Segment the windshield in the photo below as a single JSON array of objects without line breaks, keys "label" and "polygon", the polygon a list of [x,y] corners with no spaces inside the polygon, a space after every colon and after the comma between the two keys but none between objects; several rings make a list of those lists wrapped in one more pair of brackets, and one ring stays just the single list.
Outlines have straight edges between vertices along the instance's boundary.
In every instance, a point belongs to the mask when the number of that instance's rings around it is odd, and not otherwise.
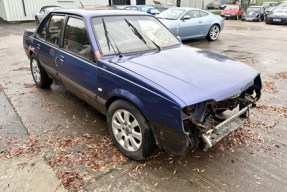
[{"label": "windshield", "polygon": [[168,9],[160,13],[157,17],[157,18],[164,19],[176,20],[186,11],[183,9]]},{"label": "windshield", "polygon": [[287,2],[281,2],[280,6],[279,4],[278,7],[287,7]]},{"label": "windshield", "polygon": [[149,16],[108,16],[106,17],[101,17],[93,18],[92,22],[94,29],[102,54],[106,55],[124,53],[128,53],[142,51],[155,50],[153,49],[159,50],[162,48],[166,47],[180,44],[176,37],[173,36],[158,20],[153,17]]},{"label": "windshield", "polygon": [[258,7],[249,7],[247,10],[247,12],[257,12],[261,9]]},{"label": "windshield", "polygon": [[225,10],[239,10],[239,6],[235,5],[227,5],[225,8]]}]

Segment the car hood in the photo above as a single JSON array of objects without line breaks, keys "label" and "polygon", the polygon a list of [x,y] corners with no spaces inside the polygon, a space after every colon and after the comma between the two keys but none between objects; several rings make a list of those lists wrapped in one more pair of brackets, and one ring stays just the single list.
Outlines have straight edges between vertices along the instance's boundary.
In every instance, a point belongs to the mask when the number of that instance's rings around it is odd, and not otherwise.
[{"label": "car hood", "polygon": [[176,27],[177,22],[178,24],[177,20],[173,20],[167,19],[158,18],[165,26],[169,28]]},{"label": "car hood", "polygon": [[279,17],[282,18],[287,18],[287,13],[285,12],[275,12],[271,14],[268,16],[276,18],[278,17],[279,19]]},{"label": "car hood", "polygon": [[245,14],[247,16],[252,16],[259,15],[259,11],[246,11]]},{"label": "car hood", "polygon": [[223,13],[235,14],[238,13],[238,10],[225,10],[224,8]]},{"label": "car hood", "polygon": [[208,100],[212,100],[219,101],[241,93],[254,83],[254,79],[258,74],[258,72],[252,68],[242,63],[229,58],[206,50],[202,50],[185,46],[179,46],[181,47],[165,50],[151,54],[146,54],[136,57],[130,57],[117,63],[123,67],[153,82],[181,100],[187,105],[193,104]]}]

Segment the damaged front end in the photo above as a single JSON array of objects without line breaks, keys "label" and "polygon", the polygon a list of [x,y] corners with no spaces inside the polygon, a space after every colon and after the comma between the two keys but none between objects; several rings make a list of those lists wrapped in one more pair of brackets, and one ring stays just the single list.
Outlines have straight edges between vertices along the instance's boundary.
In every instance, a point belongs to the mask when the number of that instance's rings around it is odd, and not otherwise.
[{"label": "damaged front end", "polygon": [[255,80],[253,85],[246,90],[239,94],[226,99],[221,101],[207,101],[203,102],[183,108],[183,119],[184,131],[189,134],[191,148],[197,147],[201,149],[206,150],[213,146],[225,137],[230,133],[240,127],[243,122],[242,118],[246,118],[249,116],[249,112],[250,108],[255,107],[255,103],[260,99],[261,93],[261,80],[259,75]]}]

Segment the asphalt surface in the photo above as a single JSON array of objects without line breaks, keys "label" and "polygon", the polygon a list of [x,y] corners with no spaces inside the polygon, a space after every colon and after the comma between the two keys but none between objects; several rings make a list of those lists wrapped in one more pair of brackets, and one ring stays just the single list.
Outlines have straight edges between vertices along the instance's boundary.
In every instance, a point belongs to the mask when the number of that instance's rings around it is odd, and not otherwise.
[{"label": "asphalt surface", "polygon": [[[30,73],[29,62],[22,48],[22,35],[25,28],[34,28],[34,23],[0,24],[0,138],[0,162],[1,170],[10,170],[0,174],[0,191],[16,191],[21,188],[25,191],[44,191],[40,186],[45,186],[46,191],[57,191],[66,189],[73,190],[79,189],[90,191],[285,191],[287,187],[287,149],[286,118],[287,88],[286,90],[287,76],[286,54],[287,50],[287,27],[278,25],[267,25],[262,22],[246,22],[227,20],[225,24],[225,28],[217,41],[211,42],[200,40],[184,42],[185,44],[217,52],[239,60],[257,69],[261,73],[264,86],[262,96],[257,108],[253,109],[250,118],[242,129],[206,152],[193,151],[180,158],[173,157],[163,151],[157,150],[151,159],[140,162],[131,161],[122,156],[111,143],[106,126],[106,119],[95,110],[69,93],[61,86],[53,84],[50,90],[41,90],[35,87]],[[20,181],[28,177],[29,184]],[[37,181],[38,177],[44,177],[43,181]],[[19,172],[18,177],[12,176]]]}]

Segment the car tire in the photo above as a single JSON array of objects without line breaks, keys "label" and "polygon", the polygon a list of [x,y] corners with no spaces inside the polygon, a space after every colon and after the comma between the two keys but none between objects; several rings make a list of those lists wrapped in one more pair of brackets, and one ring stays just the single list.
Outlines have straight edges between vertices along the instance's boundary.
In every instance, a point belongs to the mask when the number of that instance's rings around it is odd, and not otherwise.
[{"label": "car tire", "polygon": [[134,160],[142,160],[149,156],[153,151],[155,147],[155,142],[152,131],[146,119],[136,107],[130,103],[126,101],[122,100],[117,100],[110,105],[108,109],[107,120],[108,129],[113,141],[118,149],[126,156]]},{"label": "car tire", "polygon": [[217,40],[220,34],[220,29],[219,25],[215,24],[214,25],[213,24],[209,30],[207,37],[207,38],[209,41],[213,41]]},{"label": "car tire", "polygon": [[261,22],[262,20],[262,18],[260,16],[258,19],[258,22]]},{"label": "car tire", "polygon": [[39,61],[37,57],[33,54],[32,54],[30,58],[30,65],[32,76],[34,81],[37,86],[44,89],[45,88],[49,88],[52,83],[53,83],[53,79],[50,78],[42,66],[41,66]]}]

